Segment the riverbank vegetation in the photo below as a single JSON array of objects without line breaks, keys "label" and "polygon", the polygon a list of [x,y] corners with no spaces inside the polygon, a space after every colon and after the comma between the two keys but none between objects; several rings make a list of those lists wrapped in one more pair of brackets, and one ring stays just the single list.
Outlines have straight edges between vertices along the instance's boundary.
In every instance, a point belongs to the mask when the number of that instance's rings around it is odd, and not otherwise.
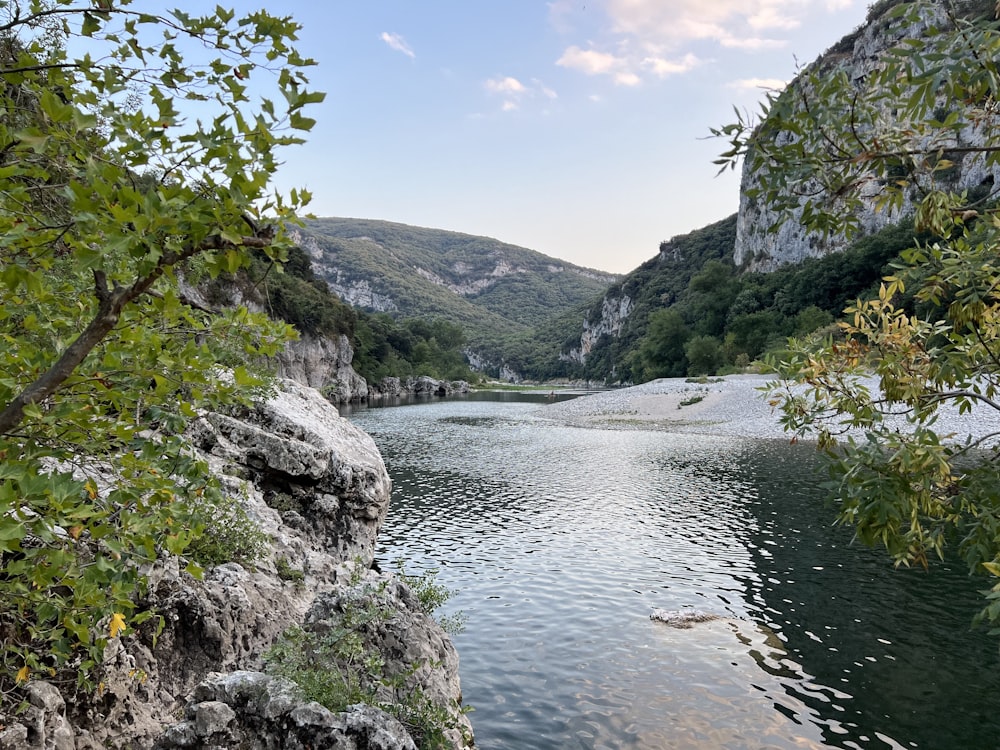
[{"label": "riverbank vegetation", "polygon": [[[760,124],[741,120],[718,130],[731,142],[722,162],[745,158],[762,180],[759,198],[801,215],[801,220],[815,231],[856,225],[856,209],[874,199],[883,210],[899,209],[908,199],[915,202],[915,225],[924,235],[892,262],[878,288],[850,303],[836,338],[801,340],[774,362],[780,377],[805,387],[779,389],[774,396],[788,431],[814,437],[829,455],[841,522],[852,525],[861,541],[885,547],[897,565],[927,566],[948,547],[958,550],[972,573],[990,575],[994,583],[980,618],[1000,626],[1000,444],[995,433],[960,442],[936,429],[938,411],[948,405],[973,420],[972,409],[1000,410],[1000,213],[995,202],[993,173],[1000,167],[1000,120],[995,103],[997,72],[995,52],[1000,46],[995,3],[919,2],[891,6],[883,20],[906,29],[927,29],[917,37],[908,36],[859,82],[838,70],[811,68],[795,85],[769,101]],[[985,190],[962,189],[954,183],[957,162],[977,159]],[[847,426],[864,431],[865,439],[837,440]],[[901,431],[888,417],[902,415],[909,427]],[[961,109],[945,109],[940,103],[963,103]],[[871,374],[877,378],[877,389],[864,384]],[[881,115],[888,110],[897,114],[890,122]],[[876,196],[866,191],[871,184],[880,186]]]},{"label": "riverbank vegetation", "polygon": [[[145,574],[162,554],[183,555],[196,574],[200,553],[229,547],[196,542],[208,532],[231,542],[243,519],[226,512],[219,489],[204,464],[193,457],[180,432],[199,412],[237,408],[269,389],[268,372],[247,365],[275,354],[293,334],[287,325],[237,307],[212,312],[190,297],[181,281],[186,274],[212,277],[248,266],[255,256],[268,265],[284,261],[290,242],[284,227],[308,200],[308,193],[273,194],[268,186],[282,148],[300,143],[313,122],[304,112],[324,96],[310,90],[305,72],[311,64],[293,46],[298,27],[290,20],[259,11],[241,19],[220,7],[205,16],[135,11],[128,0],[83,6],[64,0],[33,0],[0,7],[0,337],[0,710],[16,705],[26,682],[40,677],[56,683],[67,695],[96,688],[106,644],[140,627],[156,632],[156,615],[144,608]],[[231,552],[253,558],[257,548],[238,544]]]}]

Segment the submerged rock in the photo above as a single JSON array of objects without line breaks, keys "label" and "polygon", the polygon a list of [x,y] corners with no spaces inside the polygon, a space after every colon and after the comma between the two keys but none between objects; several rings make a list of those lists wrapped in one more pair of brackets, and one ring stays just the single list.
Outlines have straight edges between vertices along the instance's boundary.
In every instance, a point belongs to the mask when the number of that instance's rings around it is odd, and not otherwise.
[{"label": "submerged rock", "polygon": [[698,610],[666,610],[655,608],[650,615],[650,619],[655,621],[662,622],[672,627],[683,629],[691,628],[695,624],[717,620],[726,619],[723,616]]}]

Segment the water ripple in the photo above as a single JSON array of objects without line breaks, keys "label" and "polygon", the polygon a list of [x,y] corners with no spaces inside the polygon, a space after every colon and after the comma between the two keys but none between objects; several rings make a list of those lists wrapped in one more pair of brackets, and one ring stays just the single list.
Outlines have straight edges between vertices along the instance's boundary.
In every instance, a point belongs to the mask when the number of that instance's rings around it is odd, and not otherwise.
[{"label": "water ripple", "polygon": [[[851,547],[848,531],[832,527],[833,511],[819,502],[815,455],[780,443],[656,432],[596,430],[555,425],[534,416],[531,404],[459,401],[363,412],[353,417],[380,445],[395,486],[378,554],[384,561],[403,557],[409,570],[439,569],[439,582],[458,592],[447,608],[467,614],[467,631],[457,637],[465,699],[473,706],[478,746],[490,750],[722,748],[988,747],[994,745],[1000,724],[991,696],[1000,695],[1000,664],[995,643],[967,630],[979,600],[959,566],[944,565],[930,574],[892,571],[880,553]],[[647,619],[652,608],[705,610],[726,618],[681,631]]]}]

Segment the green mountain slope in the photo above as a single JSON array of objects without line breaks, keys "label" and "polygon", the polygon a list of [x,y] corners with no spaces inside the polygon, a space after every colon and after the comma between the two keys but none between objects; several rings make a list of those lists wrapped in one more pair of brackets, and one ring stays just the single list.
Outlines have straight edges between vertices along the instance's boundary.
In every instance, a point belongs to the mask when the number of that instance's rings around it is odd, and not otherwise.
[{"label": "green mountain slope", "polygon": [[363,309],[390,313],[395,317],[443,318],[463,326],[473,347],[509,333],[527,331],[550,317],[590,302],[603,293],[616,276],[559,261],[536,252],[488,238],[383,221],[339,218],[322,218],[309,221],[301,244],[312,260],[314,271],[344,300]]},{"label": "green mountain slope", "polygon": [[738,270],[733,263],[736,223],[734,216],[661,244],[660,254],[611,286],[604,297],[589,310],[583,329],[571,346],[563,348],[563,356],[575,361],[579,375],[594,380],[641,382],[652,378],[707,374],[744,367],[767,351],[782,347],[787,337],[806,335],[833,322],[854,299],[872,294],[901,251],[921,239],[909,220],[853,242],[840,252],[820,258],[808,258],[767,273]]}]

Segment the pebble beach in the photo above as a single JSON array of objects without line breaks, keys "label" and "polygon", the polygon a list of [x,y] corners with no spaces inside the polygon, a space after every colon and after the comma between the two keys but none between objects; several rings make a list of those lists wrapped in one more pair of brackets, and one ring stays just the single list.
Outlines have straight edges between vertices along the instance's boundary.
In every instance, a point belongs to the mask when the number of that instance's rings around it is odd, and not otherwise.
[{"label": "pebble beach", "polygon": [[[775,379],[773,375],[742,374],[706,379],[665,378],[631,387],[604,391],[548,405],[541,410],[539,415],[570,424],[598,428],[659,430],[684,433],[708,434],[769,439],[791,439],[791,434],[784,431],[779,419],[779,411],[771,407],[763,389]],[[976,439],[1000,432],[1000,412],[986,406],[978,407],[968,414],[960,415],[955,407],[944,406],[935,426],[939,435],[950,435],[952,440],[963,443],[967,436]],[[906,420],[898,418],[899,429],[906,429]],[[874,379],[867,384],[874,388]]]}]

